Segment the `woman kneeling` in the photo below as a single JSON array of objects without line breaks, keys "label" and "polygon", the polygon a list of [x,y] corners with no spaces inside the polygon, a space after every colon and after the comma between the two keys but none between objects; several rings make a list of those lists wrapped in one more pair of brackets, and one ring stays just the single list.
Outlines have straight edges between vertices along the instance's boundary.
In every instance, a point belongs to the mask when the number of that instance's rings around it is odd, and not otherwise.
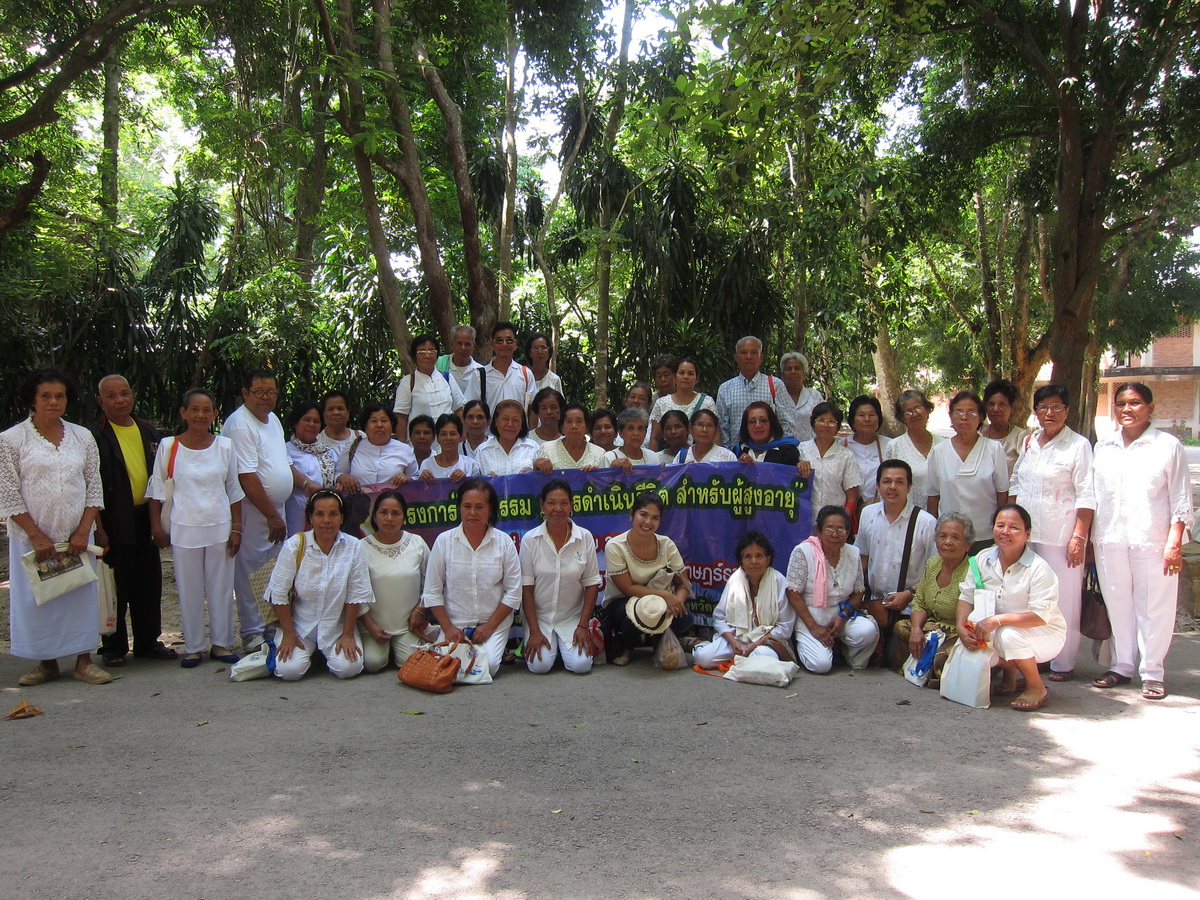
[{"label": "woman kneeling", "polygon": [[774,547],[762,533],[751,530],[738,541],[736,553],[741,566],[730,578],[713,613],[716,638],[695,647],[695,663],[702,668],[715,668],[719,663],[743,656],[765,656],[776,659],[782,654],[790,660],[792,655],[788,646],[795,624],[795,614],[788,601],[784,576],[773,568]]},{"label": "woman kneeling", "polygon": [[[308,499],[305,513],[312,530],[291,536],[282,546],[267,590],[279,616],[282,637],[277,651],[275,674],[283,680],[297,681],[308,671],[313,651],[318,648],[326,658],[329,671],[338,678],[352,678],[363,670],[363,655],[356,629],[357,618],[374,600],[362,543],[339,530],[343,522],[343,501],[337,493],[322,489]],[[294,598],[288,596],[294,586]]]},{"label": "woman kneeling", "polygon": [[[1067,627],[1058,605],[1058,581],[1051,567],[1027,547],[1032,525],[1028,512],[1017,504],[1006,504],[998,509],[993,520],[994,545],[975,556],[982,585],[978,586],[973,572],[962,583],[957,615],[957,633],[968,650],[978,649],[982,641],[993,648],[993,662],[1003,670],[1002,683],[992,692],[1002,697],[1018,691],[1017,674],[1024,676],[1024,691],[1010,704],[1016,710],[1031,711],[1046,705],[1050,696],[1036,666],[1056,658],[1064,645]],[[995,613],[972,623],[967,620],[984,590],[995,594]]]}]

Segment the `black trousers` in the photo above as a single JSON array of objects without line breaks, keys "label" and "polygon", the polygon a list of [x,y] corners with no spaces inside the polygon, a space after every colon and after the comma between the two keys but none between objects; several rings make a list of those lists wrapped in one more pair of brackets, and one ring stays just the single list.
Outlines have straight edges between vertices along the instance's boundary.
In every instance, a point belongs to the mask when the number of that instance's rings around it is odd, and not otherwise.
[{"label": "black trousers", "polygon": [[[129,632],[132,632],[134,652],[149,652],[158,641],[162,630],[161,617],[162,575],[160,552],[151,539],[148,510],[148,505],[134,507],[136,543],[110,546],[105,558],[113,568],[118,597],[117,620],[115,633],[101,637],[101,653],[107,656],[123,656],[130,651]],[[127,630],[126,620],[127,610],[131,628]]]},{"label": "black trousers", "polygon": [[[626,613],[626,605],[629,598],[619,597],[611,600],[603,609],[602,631],[605,639],[606,662],[610,662],[626,650],[654,642],[658,636],[647,635],[633,624]],[[690,613],[673,620],[670,628],[678,637],[686,634],[692,623],[692,617]]]}]

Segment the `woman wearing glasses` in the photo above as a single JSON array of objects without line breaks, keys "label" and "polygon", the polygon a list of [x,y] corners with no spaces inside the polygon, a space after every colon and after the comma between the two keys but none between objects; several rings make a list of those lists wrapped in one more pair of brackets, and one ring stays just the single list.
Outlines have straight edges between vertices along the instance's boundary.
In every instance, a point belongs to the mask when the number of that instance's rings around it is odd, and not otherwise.
[{"label": "woman wearing glasses", "polygon": [[1071,680],[1080,642],[1079,617],[1084,574],[1083,562],[1096,504],[1092,484],[1093,453],[1089,441],[1065,425],[1070,412],[1069,394],[1063,386],[1051,384],[1038,388],[1034,395],[1035,414],[1040,427],[1023,441],[1010,486],[1010,497],[1028,510],[1032,520],[1030,548],[1050,565],[1059,581],[1059,607],[1067,623],[1066,641],[1060,653],[1050,663],[1049,679],[1057,683]]},{"label": "woman wearing glasses", "polygon": [[[934,446],[928,458],[927,510],[936,517],[949,511],[965,514],[978,528],[991,522],[997,509],[1008,501],[1009,475],[1003,448],[999,442],[982,437],[978,430],[985,411],[983,401],[974,393],[961,391],[952,398],[950,405],[951,423],[955,433],[951,440]],[[972,547],[972,554],[991,544],[991,540],[979,540]]]},{"label": "woman wearing glasses", "polygon": [[408,427],[410,420],[422,415],[428,416],[434,420],[447,412],[462,416],[463,398],[455,380],[434,368],[441,350],[436,338],[428,333],[415,337],[410,346],[410,352],[416,369],[401,380],[397,388],[393,410],[396,416],[395,435],[401,441],[408,441]]},{"label": "woman wearing glasses", "polygon": [[944,441],[943,437],[931,433],[928,428],[929,415],[935,407],[921,390],[910,389],[901,393],[895,402],[894,409],[897,419],[905,426],[906,432],[889,442],[884,450],[884,458],[904,460],[912,469],[912,484],[909,496],[915,506],[924,508],[927,501],[926,487],[928,471],[928,458],[934,446]]}]

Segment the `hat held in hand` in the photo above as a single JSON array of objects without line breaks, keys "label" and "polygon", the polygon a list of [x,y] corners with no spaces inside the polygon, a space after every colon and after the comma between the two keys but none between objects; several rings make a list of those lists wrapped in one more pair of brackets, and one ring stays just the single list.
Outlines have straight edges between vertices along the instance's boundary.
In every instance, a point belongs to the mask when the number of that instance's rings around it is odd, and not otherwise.
[{"label": "hat held in hand", "polygon": [[638,597],[631,597],[627,602],[625,610],[628,618],[638,629],[647,634],[654,635],[663,634],[671,624],[674,617],[670,613],[665,599],[655,594],[650,594]]}]

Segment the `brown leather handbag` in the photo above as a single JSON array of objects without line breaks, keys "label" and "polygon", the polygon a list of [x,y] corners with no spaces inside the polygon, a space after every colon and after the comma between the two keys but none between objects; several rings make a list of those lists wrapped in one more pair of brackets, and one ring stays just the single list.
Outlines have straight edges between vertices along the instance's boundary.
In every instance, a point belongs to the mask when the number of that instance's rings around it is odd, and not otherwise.
[{"label": "brown leather handbag", "polygon": [[[452,647],[448,641],[443,641],[426,648],[419,649],[412,653],[398,670],[398,679],[407,685],[430,692],[443,694],[452,692],[462,662],[459,658],[440,652],[438,648],[450,646],[450,653],[459,646],[459,642],[455,642]],[[470,643],[471,651],[471,664],[474,663],[475,654],[474,645]]]}]

